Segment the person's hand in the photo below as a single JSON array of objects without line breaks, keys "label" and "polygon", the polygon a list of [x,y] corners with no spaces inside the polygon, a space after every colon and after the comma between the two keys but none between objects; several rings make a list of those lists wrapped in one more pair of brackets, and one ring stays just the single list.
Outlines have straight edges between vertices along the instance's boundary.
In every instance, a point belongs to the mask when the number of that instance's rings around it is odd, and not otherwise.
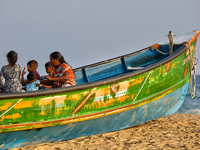
[{"label": "person's hand", "polygon": [[51,82],[52,78],[49,76],[44,76],[44,78],[50,80]]},{"label": "person's hand", "polygon": [[26,70],[25,72],[26,67],[24,67],[24,69],[22,71],[22,75],[26,74]]},{"label": "person's hand", "polygon": [[51,86],[45,86],[45,88],[50,89],[53,87]]}]

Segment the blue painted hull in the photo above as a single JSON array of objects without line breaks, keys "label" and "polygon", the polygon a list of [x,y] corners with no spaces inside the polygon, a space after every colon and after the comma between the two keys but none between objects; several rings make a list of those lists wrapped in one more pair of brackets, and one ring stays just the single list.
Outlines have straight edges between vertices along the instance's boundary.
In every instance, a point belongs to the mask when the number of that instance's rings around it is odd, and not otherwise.
[{"label": "blue painted hull", "polygon": [[40,129],[36,129],[3,133],[0,134],[0,141],[4,141],[6,143],[0,143],[0,145],[4,144],[2,149],[7,149],[26,146],[27,145],[35,145],[40,143],[60,141],[72,139],[85,136],[98,134],[103,133],[120,130],[126,128],[140,124],[152,120],[156,119],[163,116],[169,115],[177,111],[181,106],[184,100],[187,91],[189,86],[189,82],[175,91],[167,95],[166,96],[148,104],[125,111],[100,118],[77,122],[69,124],[50,127]]}]

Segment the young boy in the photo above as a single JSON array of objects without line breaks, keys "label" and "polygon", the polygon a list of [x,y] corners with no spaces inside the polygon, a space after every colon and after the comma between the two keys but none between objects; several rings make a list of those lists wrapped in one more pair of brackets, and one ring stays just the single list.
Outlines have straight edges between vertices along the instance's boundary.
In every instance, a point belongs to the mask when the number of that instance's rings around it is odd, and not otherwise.
[{"label": "young boy", "polygon": [[[38,64],[36,60],[32,60],[28,62],[27,65],[27,70],[29,73],[32,72],[35,74],[37,79],[40,80],[41,78],[38,72],[37,71]],[[26,73],[25,68],[25,66],[22,72],[22,86],[25,86],[26,84],[24,81],[24,74]]]},{"label": "young boy", "polygon": [[29,73],[32,72],[37,75],[36,76],[36,77],[39,81],[41,78],[38,72],[37,71],[38,64],[36,60],[32,60],[28,62],[27,65],[27,69]]},{"label": "young boy", "polygon": [[[54,67],[52,66],[51,62],[47,62],[45,65],[45,69],[47,74],[51,77],[51,76],[53,72]],[[40,88],[43,89],[51,89],[52,87],[52,85],[48,86],[43,84],[40,84]],[[43,80],[43,79],[42,78],[42,80]]]},{"label": "young boy", "polygon": [[24,90],[29,91],[35,91],[39,89],[40,82],[41,81],[37,80],[36,75],[35,73],[31,72],[27,75],[27,80]]},{"label": "young boy", "polygon": [[51,77],[51,76],[53,72],[54,67],[52,66],[51,62],[47,62],[45,65],[45,69],[49,76]]}]

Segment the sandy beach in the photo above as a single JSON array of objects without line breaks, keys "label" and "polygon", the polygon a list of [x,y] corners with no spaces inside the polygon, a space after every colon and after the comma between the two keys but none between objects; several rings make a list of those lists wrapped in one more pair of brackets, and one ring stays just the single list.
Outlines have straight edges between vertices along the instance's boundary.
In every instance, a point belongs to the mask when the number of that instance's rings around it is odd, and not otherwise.
[{"label": "sandy beach", "polygon": [[96,150],[94,149],[103,150],[112,150],[117,149],[122,150],[126,149],[141,150],[141,149],[150,150],[154,149],[157,150],[180,149],[187,150],[196,149],[200,149],[200,115],[180,114],[175,114],[168,116],[164,117],[136,126],[126,129],[119,131],[112,132],[84,137],[77,138],[72,140],[56,142],[52,143],[43,143],[38,145],[30,146],[24,146],[26,147],[11,149],[14,150],[63,150],[77,149],[84,150]]}]

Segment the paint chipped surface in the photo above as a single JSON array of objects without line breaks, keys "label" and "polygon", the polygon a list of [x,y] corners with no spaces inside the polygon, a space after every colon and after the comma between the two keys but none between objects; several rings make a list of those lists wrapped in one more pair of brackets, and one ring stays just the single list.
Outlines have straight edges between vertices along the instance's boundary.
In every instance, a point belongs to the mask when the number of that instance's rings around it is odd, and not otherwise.
[{"label": "paint chipped surface", "polygon": [[[184,66],[180,63],[188,56],[184,53],[172,61],[164,65],[154,69],[148,78],[149,72],[118,82],[111,84],[98,87],[97,88],[93,96],[89,100],[75,116],[75,118],[80,118],[84,117],[88,115],[93,118],[97,117],[98,119],[100,113],[105,114],[105,115],[100,115],[101,118],[107,114],[110,114],[118,112],[124,111],[142,106],[163,98],[178,89],[184,85],[189,82],[189,72],[190,71],[186,71],[186,66],[189,70],[190,66],[190,61],[185,62]],[[78,92],[72,92],[49,96],[45,98],[43,97],[30,98],[25,98],[14,106],[11,110],[1,117],[2,123],[4,125],[12,124],[15,125],[15,122],[19,122],[20,124],[33,123],[41,123],[48,122],[50,123],[37,125],[37,127],[44,127],[58,125],[63,124],[62,120],[57,122],[57,120],[67,119],[71,119],[71,113],[80,103],[87,95],[92,89],[88,89]],[[0,100],[0,109],[2,113],[6,110],[10,108],[17,100]],[[0,132],[5,132],[23,130],[29,128],[36,128],[35,124],[28,127],[19,125],[14,127],[5,129],[6,128],[0,128]],[[133,102],[133,100],[139,92],[137,99]],[[145,107],[146,112],[150,108]],[[85,119],[79,119],[80,121]],[[136,116],[133,118],[137,118]],[[97,116],[94,115],[98,114]]]},{"label": "paint chipped surface", "polygon": [[13,104],[10,102],[6,103],[4,105],[0,106],[0,111],[6,110]]},{"label": "paint chipped surface", "polygon": [[23,117],[18,113],[14,113],[16,114],[8,115],[3,115],[0,120],[1,121],[3,121],[5,119],[13,119],[14,120],[18,118]]}]

